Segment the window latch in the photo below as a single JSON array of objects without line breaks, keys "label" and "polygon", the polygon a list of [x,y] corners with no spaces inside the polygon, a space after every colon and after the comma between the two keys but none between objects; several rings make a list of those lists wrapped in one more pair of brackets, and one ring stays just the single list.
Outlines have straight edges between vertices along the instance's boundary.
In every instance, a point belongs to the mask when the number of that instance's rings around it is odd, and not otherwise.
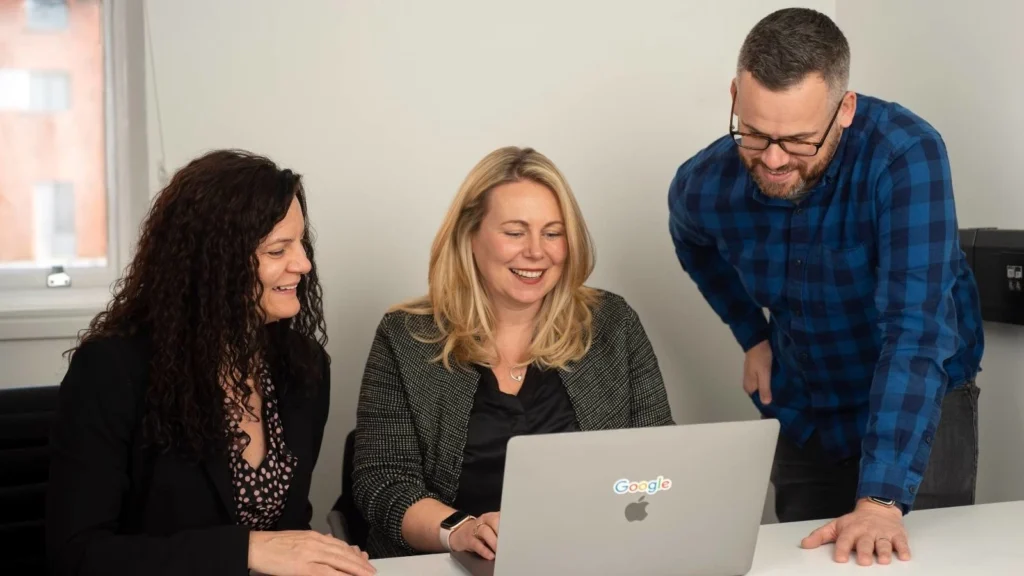
[{"label": "window latch", "polygon": [[47,288],[66,288],[71,286],[71,276],[65,272],[63,266],[53,266],[47,277]]}]

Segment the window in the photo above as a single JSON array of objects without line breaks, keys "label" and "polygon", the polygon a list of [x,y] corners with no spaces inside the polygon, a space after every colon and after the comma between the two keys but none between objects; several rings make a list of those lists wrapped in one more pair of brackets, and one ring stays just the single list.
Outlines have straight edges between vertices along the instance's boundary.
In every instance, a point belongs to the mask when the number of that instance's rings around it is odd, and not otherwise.
[{"label": "window", "polygon": [[[73,309],[89,318],[109,300],[110,290],[128,256],[128,240],[119,230],[134,232],[148,201],[145,148],[145,53],[143,3],[132,0],[0,0],[0,241],[0,338],[53,336],[5,332],[13,316],[24,326],[27,312],[50,316]],[[70,276],[70,283],[47,282],[58,271]],[[70,327],[58,336],[74,335]]]},{"label": "window", "polygon": [[[109,245],[107,218],[111,197],[107,182],[108,141],[105,108],[107,81],[104,45],[95,41],[103,36],[103,15],[100,3],[75,2],[62,8],[75,14],[68,27],[59,34],[42,35],[34,31],[19,36],[16,25],[8,28],[16,32],[0,37],[0,115],[0,196],[5,201],[0,216],[0,269],[34,271],[39,286],[45,286],[45,275],[37,272],[61,265],[74,277],[74,268],[107,268]],[[61,3],[34,0],[25,2],[25,17],[49,18]],[[78,214],[76,203],[91,208]],[[71,77],[76,79],[76,90],[72,94]],[[96,280],[109,281],[107,274]]]},{"label": "window", "polygon": [[70,78],[66,71],[43,71],[8,69],[0,69],[0,110],[9,111],[59,112],[69,110],[70,94]]},{"label": "window", "polygon": [[26,29],[40,31],[50,31],[67,29],[69,22],[68,4],[66,0],[25,0]]},{"label": "window", "polygon": [[[33,246],[37,262],[47,265],[60,265],[78,260],[78,252],[76,246],[75,201],[73,185],[67,182],[48,182],[34,185],[34,204],[33,208],[35,237]],[[104,258],[93,264],[104,267],[106,262]]]},{"label": "window", "polygon": [[54,72],[33,72],[29,74],[29,109],[34,111],[53,112],[68,110],[70,98],[69,76],[66,72],[58,71]]}]

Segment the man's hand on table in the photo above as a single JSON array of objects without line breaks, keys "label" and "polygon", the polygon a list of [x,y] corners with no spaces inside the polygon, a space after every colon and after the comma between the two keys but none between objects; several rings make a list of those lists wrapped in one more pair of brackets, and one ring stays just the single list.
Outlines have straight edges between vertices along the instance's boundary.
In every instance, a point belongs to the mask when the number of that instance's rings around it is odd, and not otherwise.
[{"label": "man's hand on table", "polygon": [[877,554],[879,564],[889,564],[894,551],[900,560],[910,560],[910,550],[907,534],[902,521],[902,511],[898,506],[887,507],[862,498],[857,504],[854,511],[828,523],[813,532],[800,543],[804,549],[812,549],[828,543],[835,543],[834,560],[840,563],[847,563],[852,552],[857,555],[857,563],[861,565],[872,565],[873,556]]}]

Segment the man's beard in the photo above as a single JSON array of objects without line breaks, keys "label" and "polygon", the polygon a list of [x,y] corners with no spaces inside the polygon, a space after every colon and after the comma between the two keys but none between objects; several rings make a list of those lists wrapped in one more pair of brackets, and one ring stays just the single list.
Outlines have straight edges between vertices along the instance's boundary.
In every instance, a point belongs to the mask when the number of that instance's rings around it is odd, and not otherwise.
[{"label": "man's beard", "polygon": [[834,137],[825,144],[818,154],[824,160],[814,165],[792,165],[788,164],[778,168],[774,172],[786,171],[792,169],[797,172],[798,178],[795,183],[784,183],[772,182],[763,178],[761,170],[768,170],[759,157],[748,159],[741,155],[742,160],[764,195],[773,198],[792,200],[800,197],[807,193],[820,179],[829,165],[835,153],[842,135],[842,130],[838,129]]}]

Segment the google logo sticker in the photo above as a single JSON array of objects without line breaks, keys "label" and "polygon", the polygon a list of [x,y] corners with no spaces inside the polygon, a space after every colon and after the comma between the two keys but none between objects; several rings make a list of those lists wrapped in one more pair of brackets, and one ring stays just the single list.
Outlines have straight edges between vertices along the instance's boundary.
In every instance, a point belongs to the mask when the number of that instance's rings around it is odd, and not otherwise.
[{"label": "google logo sticker", "polygon": [[669,490],[672,485],[672,480],[658,475],[657,479],[644,481],[631,481],[627,479],[620,479],[615,482],[613,486],[614,493],[621,495],[625,494],[644,493],[652,495],[660,491]]}]

